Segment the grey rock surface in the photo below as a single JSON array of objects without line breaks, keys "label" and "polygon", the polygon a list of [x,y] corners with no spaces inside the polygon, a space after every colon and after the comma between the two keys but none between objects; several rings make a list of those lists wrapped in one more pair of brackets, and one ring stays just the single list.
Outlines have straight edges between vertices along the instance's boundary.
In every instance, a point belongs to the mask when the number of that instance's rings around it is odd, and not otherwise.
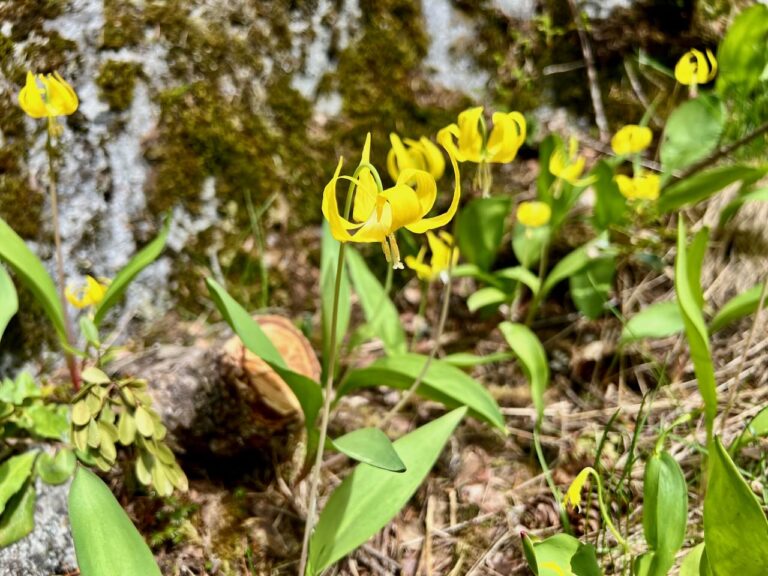
[{"label": "grey rock surface", "polygon": [[47,485],[38,479],[36,487],[37,491],[37,498],[35,516],[35,530],[25,538],[7,547],[0,549],[0,576],[59,576],[73,572],[76,567],[74,545],[72,540],[67,512],[67,497],[69,489],[69,482],[56,486]]}]

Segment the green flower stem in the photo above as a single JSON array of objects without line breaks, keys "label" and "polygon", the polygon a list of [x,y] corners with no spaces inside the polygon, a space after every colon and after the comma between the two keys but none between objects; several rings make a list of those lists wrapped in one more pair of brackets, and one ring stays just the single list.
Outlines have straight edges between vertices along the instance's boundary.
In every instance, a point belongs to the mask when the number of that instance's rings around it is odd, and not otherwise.
[{"label": "green flower stem", "polygon": [[[333,389],[337,351],[338,314],[341,284],[343,276],[346,243],[342,242],[339,247],[333,300],[329,355],[328,364],[329,368],[324,391],[324,398],[321,416],[319,442],[310,480],[310,489],[307,514],[299,566],[298,576],[305,576],[307,565],[310,538],[315,522],[320,477],[332,401]],[[379,175],[375,168],[371,164],[361,163],[355,171],[350,181],[345,204],[345,218],[348,219],[351,211],[353,198],[356,185],[356,179],[362,169],[368,168],[374,177],[380,192],[383,189]]]},{"label": "green flower stem", "polygon": [[[428,296],[429,283],[427,281],[421,280],[420,285],[421,298],[420,299],[418,311],[415,320],[415,322],[426,317],[426,307]],[[415,326],[410,345],[409,350],[413,350],[419,338],[419,333],[418,326]]]},{"label": "green flower stem", "polygon": [[443,334],[448,313],[452,286],[453,258],[456,242],[454,233],[454,242],[451,247],[451,251],[449,255],[449,266],[447,270],[447,276],[444,287],[442,305],[437,327],[434,344],[424,365],[411,386],[405,393],[400,400],[385,416],[379,425],[380,428],[385,428],[391,419],[410,402],[425,377],[432,362],[436,356],[440,346],[440,341]]},{"label": "green flower stem", "polygon": [[598,503],[603,521],[611,532],[616,540],[622,547],[625,553],[629,553],[629,546],[627,541],[623,537],[611,520],[604,500],[603,487],[601,479],[597,472],[592,468],[588,468],[590,474],[595,480],[597,484],[598,499]]},{"label": "green flower stem", "polygon": [[[66,280],[63,265],[58,205],[56,174],[54,163],[54,146],[52,137],[53,127],[49,124],[46,148],[49,164],[49,192],[51,201],[52,221],[54,232],[54,239],[59,292],[59,297],[61,302],[66,340],[64,351],[66,362],[75,392],[80,389],[80,377],[79,368],[73,354],[67,350],[75,347],[74,337],[65,294],[65,286]],[[56,120],[49,119],[49,123]]]},{"label": "green flower stem", "polygon": [[540,439],[540,434],[541,422],[537,421],[534,427],[533,435],[535,451],[544,476],[551,493],[555,500],[557,505],[562,526],[566,533],[571,534],[572,530],[565,508],[563,504],[562,494],[554,482],[551,471],[544,455]]},{"label": "green flower stem", "polygon": [[539,289],[534,296],[527,313],[525,323],[527,326],[531,326],[542,300],[542,291],[548,264],[550,242],[546,241],[542,247],[542,252],[539,264],[538,276],[539,282]]}]

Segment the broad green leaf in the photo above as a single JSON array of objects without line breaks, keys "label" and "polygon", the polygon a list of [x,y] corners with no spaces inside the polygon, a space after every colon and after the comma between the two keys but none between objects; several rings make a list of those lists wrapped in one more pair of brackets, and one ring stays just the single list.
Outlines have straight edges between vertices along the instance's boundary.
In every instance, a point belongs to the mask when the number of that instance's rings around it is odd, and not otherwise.
[{"label": "broad green leaf", "polygon": [[4,261],[31,292],[41,306],[54,327],[61,343],[67,343],[65,329],[64,314],[55,284],[41,262],[4,220],[0,218],[0,261]]},{"label": "broad green leaf", "polygon": [[601,316],[606,310],[608,300],[612,290],[616,267],[615,257],[611,254],[594,260],[580,272],[570,277],[570,291],[571,297],[578,310],[588,318],[594,320]]},{"label": "broad green leaf", "polygon": [[[710,323],[710,331],[715,332],[742,318],[750,315],[756,312],[758,308],[763,285],[760,284],[734,297],[723,305],[723,307],[715,314]],[[768,300],[762,305],[764,306],[768,305]]]},{"label": "broad green leaf", "polygon": [[544,226],[536,228],[529,228],[524,226],[519,223],[516,223],[513,230],[512,247],[515,255],[522,267],[530,268],[540,260],[545,246],[549,243],[551,232],[549,226]]},{"label": "broad green leaf", "polygon": [[506,302],[512,299],[512,295],[497,288],[491,286],[478,289],[467,298],[467,306],[470,312],[474,312],[487,307],[497,307]]},{"label": "broad green leaf", "polygon": [[368,267],[361,255],[351,247],[347,247],[346,258],[350,276],[367,321],[375,333],[382,341],[388,354],[404,353],[407,349],[406,335],[400,321],[398,312],[381,284]]},{"label": "broad green leaf", "polygon": [[713,195],[729,185],[739,181],[748,182],[753,182],[759,179],[767,172],[766,168],[757,168],[741,165],[726,165],[697,173],[689,177],[674,183],[664,188],[657,204],[659,212],[663,214],[669,212],[677,210],[685,206],[691,206]]},{"label": "broad green leaf", "polygon": [[7,504],[6,508],[0,519],[0,548],[7,546],[23,538],[32,532],[34,528],[34,518],[36,499],[35,483],[28,479],[25,486],[15,494]]},{"label": "broad green leaf", "polygon": [[622,329],[621,341],[626,343],[644,339],[662,338],[682,332],[685,328],[680,307],[676,301],[666,301],[652,304],[643,309],[629,319]]},{"label": "broad green leaf", "polygon": [[709,337],[700,306],[697,301],[697,295],[702,288],[690,285],[689,257],[686,242],[686,228],[680,215],[678,222],[677,255],[675,262],[675,289],[684,325],[699,390],[705,405],[705,411],[708,439],[712,436],[713,424],[717,411],[716,383],[710,350]]},{"label": "broad green leaf", "polygon": [[707,490],[704,502],[704,535],[707,559],[714,576],[764,576],[768,565],[768,522],[758,500],[739,472],[723,446],[719,438],[715,438],[709,453],[709,465]]},{"label": "broad green leaf", "polygon": [[702,542],[697,545],[688,552],[682,562],[680,568],[680,572],[679,576],[700,576],[700,564],[703,556],[704,548],[704,543]]},{"label": "broad green leaf", "polygon": [[393,447],[392,443],[383,431],[378,428],[361,428],[330,441],[334,448],[353,459],[381,469],[400,473],[405,471],[406,467]]},{"label": "broad green leaf", "polygon": [[81,576],[162,576],[153,556],[147,545],[105,483],[90,471],[79,466],[69,492],[69,515],[77,560]]},{"label": "broad green leaf", "polygon": [[709,232],[708,228],[704,227],[697,232],[687,249],[687,261],[689,284],[691,286],[696,303],[701,310],[703,310],[705,301],[701,284],[701,274],[708,241],[708,236]]},{"label": "broad green leaf", "polygon": [[732,454],[736,454],[741,447],[748,443],[760,438],[768,436],[768,406],[766,406],[756,414],[749,422],[743,431],[732,445],[729,451]]},{"label": "broad green leaf", "polygon": [[[487,390],[482,385],[459,369],[435,358],[431,363],[417,391],[422,396],[441,402],[450,408],[466,405],[470,410],[472,415],[485,421],[503,431],[505,430],[504,419],[496,402]],[[378,359],[367,367],[349,372],[337,392],[337,399],[356,389],[375,386],[388,386],[404,390],[409,389],[423,368],[428,357],[416,354],[404,354]]]},{"label": "broad green leaf", "polygon": [[474,199],[462,208],[458,217],[457,226],[458,245],[462,256],[467,262],[477,265],[481,270],[486,271],[490,270],[501,244],[502,237],[504,233],[506,219],[510,212],[512,199],[510,196],[494,196],[494,197]]},{"label": "broad green leaf", "polygon": [[537,276],[527,269],[521,266],[516,266],[514,267],[506,268],[499,270],[494,273],[494,277],[504,280],[510,280],[523,283],[535,294],[539,291],[541,283]]},{"label": "broad green leaf", "polygon": [[459,368],[471,368],[476,366],[505,361],[514,358],[514,354],[505,352],[499,352],[481,356],[470,353],[457,353],[451,354],[442,358],[442,362],[452,365]]},{"label": "broad green leaf", "polygon": [[534,543],[527,533],[523,532],[521,536],[523,547],[524,556],[531,570],[535,576],[539,576],[539,571],[535,553]]},{"label": "broad green leaf", "polygon": [[421,427],[396,441],[394,447],[405,465],[407,470],[401,475],[360,463],[355,469],[333,492],[321,514],[310,541],[308,574],[315,575],[320,573],[367,541],[387,524],[407,503],[422,483],[434,464],[454,430],[466,413],[466,409],[462,408],[453,411]]},{"label": "broad green leaf", "polygon": [[632,567],[633,567],[632,576],[649,576],[651,573],[651,569],[655,554],[652,550],[639,555],[634,559]]},{"label": "broad green leaf", "polygon": [[321,388],[318,383],[303,375],[290,370],[286,366],[282,357],[259,325],[240,304],[235,301],[214,279],[207,278],[206,283],[212,298],[220,313],[233,330],[241,339],[246,348],[269,364],[272,369],[279,374],[296,396],[301,406],[305,419],[305,425],[308,435],[308,456],[312,453],[318,439],[318,432],[315,426],[316,419],[323,402],[323,396]]},{"label": "broad green leaf", "polygon": [[590,172],[598,178],[593,185],[595,193],[595,202],[592,221],[597,230],[605,230],[612,226],[622,225],[627,219],[627,201],[621,194],[614,179],[614,170],[606,161],[600,161]]},{"label": "broad green leaf", "polygon": [[38,459],[36,465],[36,469],[37,473],[42,480],[48,484],[57,485],[62,483],[72,476],[75,471],[76,463],[76,458],[72,450],[67,448],[62,448],[53,456],[47,452],[43,452]]},{"label": "broad green leaf", "polygon": [[512,351],[518,358],[525,374],[530,383],[533,402],[536,409],[538,423],[543,420],[545,404],[544,399],[544,393],[549,383],[550,373],[545,350],[537,336],[526,326],[518,323],[502,322],[499,327]]},{"label": "broad green leaf", "polygon": [[9,501],[24,485],[31,474],[33,465],[38,454],[37,451],[32,450],[24,453],[7,459],[0,466],[0,514],[2,514]]},{"label": "broad green leaf", "polygon": [[[323,350],[323,374],[327,372],[328,368],[326,364],[330,355],[330,345],[333,305],[339,249],[341,244],[332,237],[328,223],[324,219],[322,227],[321,266],[320,284],[322,308]],[[347,332],[351,311],[351,291],[348,274],[345,268],[342,272],[340,285],[336,337],[337,349],[341,344]]]},{"label": "broad green leaf", "polygon": [[688,520],[687,487],[685,477],[677,461],[667,452],[651,456],[646,464],[644,481],[643,524],[646,541],[654,553],[647,572],[648,576],[666,576],[673,563],[677,552],[683,544]]},{"label": "broad green leaf", "polygon": [[95,311],[93,322],[98,327],[110,309],[115,306],[136,276],[159,257],[165,246],[170,227],[170,217],[167,217],[158,236],[134,256],[120,271],[110,283],[102,300]]},{"label": "broad green leaf", "polygon": [[759,189],[740,194],[737,198],[730,202],[721,212],[718,227],[723,227],[739,210],[743,205],[749,202],[760,201],[768,201],[768,187],[764,187]]},{"label": "broad green leaf", "polygon": [[[536,566],[534,573],[538,576],[601,576],[602,572],[597,562],[594,546],[590,544],[583,544],[573,536],[562,533],[537,542],[533,542],[532,548]],[[531,552],[527,552],[526,557],[533,570],[532,561],[527,557]]]},{"label": "broad green leaf", "polygon": [[24,414],[29,423],[28,429],[37,436],[57,440],[67,440],[69,432],[68,411],[66,406],[58,405],[50,403],[38,403],[27,408],[24,412]]},{"label": "broad green leaf", "polygon": [[724,107],[718,98],[713,94],[707,93],[685,102],[672,112],[666,124],[664,136],[660,149],[660,155],[664,171],[669,174],[674,171],[688,166],[710,154],[717,146],[723,131],[724,123]]},{"label": "broad green leaf", "polygon": [[610,247],[605,236],[602,236],[585,244],[575,249],[560,260],[553,268],[546,278],[542,285],[540,293],[537,295],[540,299],[544,299],[554,287],[562,281],[582,271],[596,259],[606,257],[610,252]]},{"label": "broad green leaf", "polygon": [[7,271],[4,266],[0,265],[0,339],[1,341],[5,329],[12,318],[18,310],[18,299],[15,287]]},{"label": "broad green leaf", "polygon": [[734,20],[728,29],[725,36],[720,44],[717,55],[719,66],[716,88],[720,94],[727,94],[730,88],[735,88],[747,96],[756,88],[760,86],[765,74],[765,69],[768,64],[768,7],[760,5],[755,5],[741,12]]}]

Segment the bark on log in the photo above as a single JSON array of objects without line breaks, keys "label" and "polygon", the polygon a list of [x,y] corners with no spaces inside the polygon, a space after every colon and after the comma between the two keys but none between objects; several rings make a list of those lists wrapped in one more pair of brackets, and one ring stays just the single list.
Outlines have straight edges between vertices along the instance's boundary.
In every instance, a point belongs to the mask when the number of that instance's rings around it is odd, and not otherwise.
[{"label": "bark on log", "polygon": [[[130,376],[147,380],[153,404],[168,430],[168,442],[178,454],[193,454],[205,456],[232,457],[256,450],[263,450],[279,462],[292,460],[303,438],[303,415],[298,401],[288,386],[265,362],[245,349],[240,339],[235,336],[225,341],[220,339],[208,345],[182,346],[156,346],[145,351],[121,359],[113,365],[121,376]],[[289,368],[317,381],[320,376],[320,366],[311,345],[296,327],[286,318],[270,315],[255,318],[281,354]]]}]

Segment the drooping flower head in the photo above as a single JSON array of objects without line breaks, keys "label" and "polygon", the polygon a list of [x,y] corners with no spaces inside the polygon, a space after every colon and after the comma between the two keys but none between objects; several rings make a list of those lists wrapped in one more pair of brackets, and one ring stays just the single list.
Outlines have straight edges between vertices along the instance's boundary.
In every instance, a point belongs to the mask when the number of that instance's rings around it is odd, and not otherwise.
[{"label": "drooping flower head", "polygon": [[427,138],[422,136],[418,141],[407,138],[402,141],[397,134],[392,133],[389,138],[392,146],[387,157],[387,166],[389,174],[393,181],[397,181],[399,175],[402,170],[411,168],[426,171],[437,181],[441,178],[445,169],[445,161],[441,150],[431,141]]},{"label": "drooping flower head", "polygon": [[416,272],[419,279],[429,282],[433,280],[450,267],[455,266],[459,258],[459,250],[454,245],[453,236],[443,230],[437,235],[430,231],[426,231],[427,239],[432,256],[430,264],[425,263],[427,247],[423,246],[416,257],[408,256],[405,259],[405,264],[410,268]]},{"label": "drooping flower head", "polygon": [[438,134],[438,141],[443,142],[449,153],[461,162],[471,162],[480,163],[484,162],[505,163],[512,161],[525,140],[526,136],[526,124],[524,116],[518,112],[511,112],[507,113],[495,112],[492,117],[493,127],[488,135],[483,116],[483,107],[474,107],[459,113],[457,124],[451,124],[441,130]]},{"label": "drooping flower head", "polygon": [[549,163],[549,170],[554,176],[563,180],[574,186],[586,186],[593,182],[594,178],[579,179],[584,170],[586,158],[578,155],[578,140],[574,137],[570,137],[569,142],[567,155],[563,145],[557,146],[550,156]]},{"label": "drooping flower head", "polygon": [[717,73],[717,62],[711,50],[706,49],[706,56],[700,51],[695,49],[691,49],[680,58],[675,67],[674,74],[677,81],[681,84],[690,86],[693,85],[704,84],[713,80]]},{"label": "drooping flower head", "polygon": [[[445,213],[430,217],[426,216],[434,206],[437,196],[437,187],[434,177],[424,170],[409,168],[401,170],[394,186],[385,190],[381,185],[378,174],[370,163],[370,134],[367,135],[361,161],[353,177],[339,176],[344,159],[340,159],[333,177],[324,189],[322,207],[323,214],[328,221],[333,237],[341,242],[380,243],[387,259],[396,268],[403,268],[394,232],[404,227],[414,233],[420,234],[446,225],[457,212],[460,196],[460,176],[456,159],[449,153],[449,157],[454,170],[455,184],[451,204]],[[351,181],[351,219],[340,212],[336,195],[336,185],[341,178]],[[444,141],[439,142],[445,147]]]},{"label": "drooping flower head", "polygon": [[65,295],[70,304],[79,309],[96,306],[101,303],[108,288],[109,280],[102,278],[98,280],[87,274],[86,279],[86,284],[75,289],[68,286],[65,291]]},{"label": "drooping flower head", "polygon": [[653,136],[651,129],[647,127],[630,124],[622,127],[616,133],[611,140],[611,147],[615,154],[620,155],[624,155],[635,154],[641,152],[650,146]]},{"label": "drooping flower head", "polygon": [[620,174],[615,176],[614,179],[622,195],[629,200],[635,201],[639,200],[654,201],[658,199],[660,192],[660,179],[657,174],[646,172],[640,172],[631,177]]},{"label": "drooping flower head", "polygon": [[56,72],[47,75],[39,74],[35,77],[31,72],[27,72],[26,83],[18,95],[18,101],[21,108],[32,118],[52,118],[64,115],[70,115],[76,111],[79,103],[78,98],[73,88]]},{"label": "drooping flower head", "polygon": [[527,201],[520,203],[517,209],[516,218],[519,223],[528,228],[538,228],[547,225],[551,218],[551,208],[547,203],[539,201]]}]

